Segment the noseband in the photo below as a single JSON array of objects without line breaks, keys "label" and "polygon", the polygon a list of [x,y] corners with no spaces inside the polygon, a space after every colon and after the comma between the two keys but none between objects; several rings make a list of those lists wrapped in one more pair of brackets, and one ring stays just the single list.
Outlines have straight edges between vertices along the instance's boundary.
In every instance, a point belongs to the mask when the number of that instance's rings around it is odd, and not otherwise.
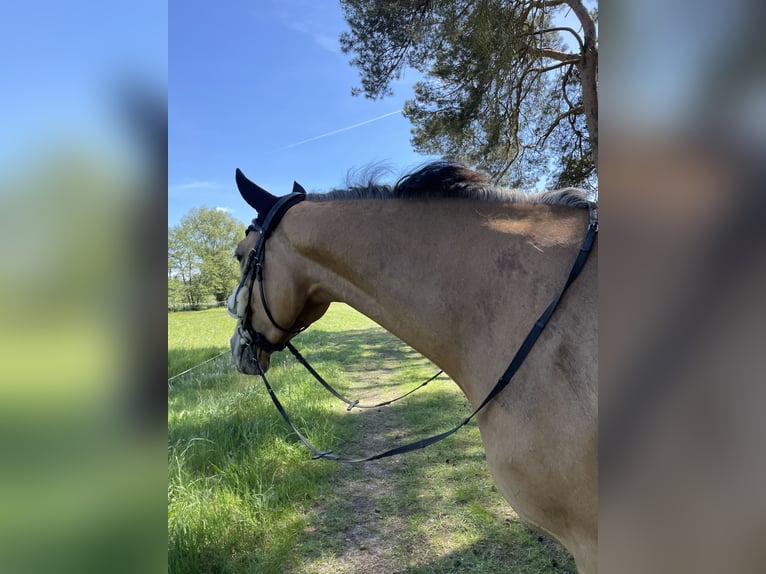
[{"label": "noseband", "polygon": [[252,309],[250,303],[253,285],[257,281],[262,305],[267,316],[274,327],[287,334],[297,334],[306,327],[295,329],[291,326],[286,328],[277,323],[267,304],[263,283],[263,269],[265,261],[265,249],[266,241],[278,225],[284,215],[291,207],[305,199],[306,193],[294,192],[278,199],[260,225],[255,219],[246,230],[246,234],[253,230],[259,232],[259,236],[255,246],[248,254],[240,282],[234,295],[235,305],[242,288],[247,284],[249,291],[244,311],[241,315],[229,306],[229,313],[241,319],[240,334],[244,334],[245,344],[254,344],[257,348],[269,353],[280,351],[285,348],[286,343],[272,343],[264,335],[253,328],[251,323]]}]

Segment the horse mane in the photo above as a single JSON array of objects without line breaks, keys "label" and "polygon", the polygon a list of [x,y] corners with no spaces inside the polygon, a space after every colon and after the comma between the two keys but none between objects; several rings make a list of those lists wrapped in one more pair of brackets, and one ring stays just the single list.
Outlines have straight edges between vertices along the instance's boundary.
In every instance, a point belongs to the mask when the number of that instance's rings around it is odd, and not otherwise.
[{"label": "horse mane", "polygon": [[375,183],[371,176],[366,184],[351,185],[342,189],[334,189],[325,193],[309,193],[306,198],[309,201],[351,200],[372,199],[381,200],[389,199],[462,198],[499,202],[522,203],[539,203],[584,208],[588,207],[589,202],[584,191],[576,188],[566,188],[558,190],[529,193],[518,190],[492,186],[484,174],[473,170],[458,162],[446,161],[434,161],[403,177],[394,186]]}]

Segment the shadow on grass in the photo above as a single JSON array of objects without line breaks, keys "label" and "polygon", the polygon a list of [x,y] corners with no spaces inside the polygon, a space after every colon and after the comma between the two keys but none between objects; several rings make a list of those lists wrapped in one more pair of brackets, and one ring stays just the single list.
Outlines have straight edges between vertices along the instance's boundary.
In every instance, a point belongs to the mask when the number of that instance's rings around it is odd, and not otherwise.
[{"label": "shadow on grass", "polygon": [[[572,561],[565,551],[551,541],[548,541],[522,524],[509,524],[504,527],[486,528],[482,530],[482,537],[468,547],[451,552],[433,561],[406,568],[400,572],[411,574],[443,574],[447,573],[504,574],[511,572],[515,574],[539,574],[543,573],[576,574],[576,570]],[[511,538],[523,540],[523,544],[513,545],[507,541]]]},{"label": "shadow on grass", "polygon": [[[350,383],[353,388],[360,391],[373,391],[380,388],[380,380],[385,381],[385,386],[394,387],[421,382],[437,372],[439,368],[409,346],[391,334],[379,328],[350,330],[341,332],[328,332],[313,328],[292,341],[295,346],[310,363],[327,363],[335,365],[352,379]],[[422,379],[401,377],[402,364],[422,370]],[[370,381],[369,372],[375,373]]]},{"label": "shadow on grass", "polygon": [[[173,480],[169,496],[183,498],[185,489],[197,489],[199,493],[185,505],[204,508],[206,503],[217,518],[195,511],[169,522],[169,572],[194,572],[202,562],[205,571],[261,572],[304,571],[300,568],[329,556],[367,553],[380,521],[404,521],[395,541],[385,541],[394,551],[397,571],[417,573],[456,572],[574,572],[573,562],[561,548],[543,539],[516,520],[504,518],[505,508],[491,481],[475,422],[444,441],[422,451],[352,467],[327,461],[313,461],[275,410],[258,378],[237,375],[227,357],[222,357],[169,390],[169,465],[181,478]],[[452,388],[432,385],[401,402],[378,410],[347,413],[342,404],[324,400],[324,391],[306,374],[288,377],[284,366],[294,361],[284,353],[274,356],[270,378],[293,421],[320,449],[331,448],[345,456],[361,456],[438,433],[454,426],[470,412],[467,401]],[[369,378],[370,370],[386,380],[386,387],[412,387],[416,376],[433,368],[430,362],[390,334],[376,328],[332,333],[313,329],[294,341],[309,361],[357,380],[339,385],[341,392],[379,390],[379,383]],[[469,531],[471,543],[443,552],[436,538],[440,528]],[[369,492],[370,477],[382,476],[393,484],[382,492]],[[358,543],[353,532],[370,531],[370,541]],[[180,362],[186,353],[169,351],[169,358]],[[414,364],[400,381],[401,364]],[[199,351],[212,357],[221,350],[210,348]],[[215,510],[220,499],[236,500]],[[217,520],[225,524],[218,528],[210,527]]]},{"label": "shadow on grass", "polygon": [[[318,530],[302,540],[303,558],[309,564],[329,555],[352,557],[361,554],[358,572],[377,542],[383,542],[389,554],[382,569],[370,570],[421,573],[466,572],[512,572],[516,573],[575,572],[573,561],[564,549],[530,529],[515,517],[492,483],[477,428],[470,425],[442,442],[410,454],[340,469],[341,480],[334,480],[321,492],[321,512],[313,520]],[[414,396],[404,404],[391,405],[381,413],[364,414],[351,418],[333,415],[337,425],[354,425],[355,434],[352,440],[337,446],[338,454],[358,456],[371,454],[365,446],[365,431],[385,428],[386,424],[362,424],[363,419],[371,415],[393,420],[410,420],[404,426],[386,433],[385,448],[448,430],[469,412],[455,397],[437,393],[430,396]],[[375,527],[376,523],[404,521],[391,540],[384,539],[391,531]],[[443,540],[458,531],[457,549],[445,552]],[[360,531],[371,531],[364,540],[356,540]],[[468,544],[458,542],[463,534],[472,541]],[[296,573],[316,570],[297,568]],[[383,480],[370,479],[383,474]]]},{"label": "shadow on grass", "polygon": [[[313,329],[293,339],[293,343],[298,347],[304,342],[308,345],[313,346],[321,341],[321,348],[313,350],[316,361],[344,362],[351,355],[357,355],[359,359],[363,359],[364,366],[377,369],[383,367],[387,370],[395,370],[400,367],[399,362],[410,360],[428,362],[422,355],[394,336],[384,330],[376,328],[351,330],[339,332],[329,332],[318,329]],[[359,370],[363,367],[359,364],[343,364],[350,371]],[[393,360],[398,363],[392,365]]]}]

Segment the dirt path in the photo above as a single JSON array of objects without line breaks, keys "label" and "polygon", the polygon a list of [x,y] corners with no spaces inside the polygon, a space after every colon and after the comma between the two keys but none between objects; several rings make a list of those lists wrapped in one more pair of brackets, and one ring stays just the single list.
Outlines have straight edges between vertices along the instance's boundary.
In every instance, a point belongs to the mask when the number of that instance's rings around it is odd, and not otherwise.
[{"label": "dirt path", "polygon": [[[412,572],[433,574],[471,572],[484,574],[510,571],[522,573],[542,572],[565,573],[574,571],[570,558],[555,544],[526,527],[496,489],[489,474],[476,430],[453,437],[448,447],[433,446],[427,450],[368,463],[341,465],[334,476],[323,485],[321,494],[307,511],[308,523],[291,574],[390,574]],[[401,443],[412,426],[412,413],[420,397],[434,393],[436,389],[422,391],[403,401],[404,407],[392,407],[348,413],[356,432],[347,445],[337,444],[337,452],[347,456],[360,456],[382,451]],[[354,387],[364,395],[363,402],[381,401],[410,389],[410,385],[382,389],[397,379],[397,366],[404,360],[392,346],[386,346],[370,361],[360,361],[347,367],[347,372],[353,371]],[[468,405],[461,403],[456,412],[451,412],[434,430],[438,432],[459,419]],[[438,381],[439,396],[444,399],[444,389],[453,383]],[[408,356],[407,361],[423,361],[424,368],[430,363],[421,357]],[[463,401],[462,395],[454,387],[455,399]],[[426,416],[439,416],[430,407]],[[376,368],[366,370],[371,362]]]},{"label": "dirt path", "polygon": [[[407,536],[405,519],[386,510],[386,500],[395,496],[396,481],[392,477],[396,470],[407,464],[400,456],[379,461],[342,466],[330,489],[323,494],[313,510],[315,518],[307,531],[308,538],[304,545],[306,556],[299,567],[292,571],[296,574],[360,573],[395,572],[402,569],[401,544]],[[352,442],[361,448],[358,452],[343,450],[354,456],[379,452],[392,446],[401,436],[400,429],[407,426],[396,411],[384,407],[380,409],[352,412],[358,432]],[[361,383],[382,383],[387,381],[390,371],[367,371],[360,379]]]}]

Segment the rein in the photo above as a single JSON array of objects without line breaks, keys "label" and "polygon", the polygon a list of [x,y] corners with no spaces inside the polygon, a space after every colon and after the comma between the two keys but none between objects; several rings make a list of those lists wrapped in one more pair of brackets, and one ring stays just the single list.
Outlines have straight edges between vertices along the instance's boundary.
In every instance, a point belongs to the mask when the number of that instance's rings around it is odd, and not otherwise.
[{"label": "rein", "polygon": [[359,400],[352,401],[346,398],[336,391],[308,362],[291,343],[287,342],[286,346],[300,364],[329,392],[337,398],[348,405],[346,410],[350,412],[353,408],[364,409],[372,409],[387,406],[408,396],[434,380],[444,372],[440,370],[434,375],[416,387],[400,396],[393,399],[372,405],[359,404]]},{"label": "rein", "polygon": [[[320,451],[295,427],[267,379],[257,359],[257,354],[253,355],[256,368],[276,408],[287,424],[312,454],[312,459],[325,459],[346,463],[358,463],[372,461],[425,448],[450,436],[466,425],[507,386],[526,358],[556,309],[563,295],[583,269],[591,251],[598,229],[597,204],[589,203],[589,222],[585,237],[569,274],[562,288],[534,324],[512,359],[509,365],[489,393],[476,409],[460,423],[445,432],[409,443],[363,458],[349,458],[335,455],[332,450]],[[241,290],[254,266],[254,276],[250,281],[250,289],[256,279],[259,283],[261,301],[269,319],[275,327],[288,334],[295,334],[303,331],[305,327],[296,330],[284,329],[274,319],[266,303],[262,275],[266,240],[288,209],[305,198],[305,194],[293,193],[281,198],[268,213],[261,227],[255,223],[247,229],[261,231],[255,247],[251,250],[236,295]],[[348,405],[347,410],[355,408],[375,408],[390,404],[405,397],[426,385],[440,375],[441,371],[417,387],[397,398],[375,405],[359,405],[359,401],[350,401],[333,389],[313,368],[290,342],[279,344],[271,343],[261,334],[253,330],[250,321],[251,311],[248,298],[247,310],[241,324],[251,338],[251,342],[257,347],[267,352],[281,351],[286,347],[313,377],[332,394]]]}]

